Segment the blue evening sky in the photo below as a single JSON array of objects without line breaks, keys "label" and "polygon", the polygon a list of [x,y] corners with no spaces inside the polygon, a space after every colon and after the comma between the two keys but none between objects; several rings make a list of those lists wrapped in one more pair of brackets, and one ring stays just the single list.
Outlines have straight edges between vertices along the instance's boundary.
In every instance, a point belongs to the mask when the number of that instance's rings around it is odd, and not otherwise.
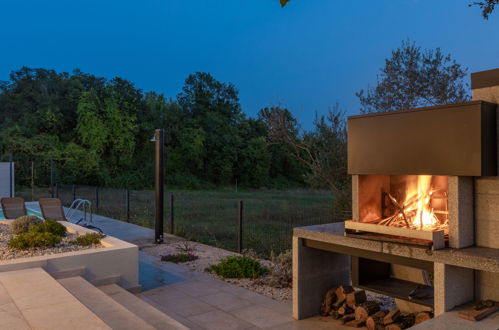
[{"label": "blue evening sky", "polygon": [[310,127],[315,111],[323,113],[337,102],[350,114],[358,113],[359,106],[354,92],[376,82],[376,74],[392,50],[400,45],[403,39],[410,38],[425,48],[440,47],[472,72],[499,67],[499,10],[487,21],[483,20],[478,8],[468,8],[468,0],[293,0],[282,10],[277,0],[71,0],[0,0],[0,80],[7,80],[9,72],[23,66],[51,68],[61,71],[72,71],[75,67],[89,73],[110,78],[118,76],[128,79],[145,91],[154,90],[172,98],[180,91],[187,74],[198,71],[210,72],[219,80],[233,83],[238,87],[243,110],[252,117],[261,107],[279,105],[288,107],[306,128]]}]

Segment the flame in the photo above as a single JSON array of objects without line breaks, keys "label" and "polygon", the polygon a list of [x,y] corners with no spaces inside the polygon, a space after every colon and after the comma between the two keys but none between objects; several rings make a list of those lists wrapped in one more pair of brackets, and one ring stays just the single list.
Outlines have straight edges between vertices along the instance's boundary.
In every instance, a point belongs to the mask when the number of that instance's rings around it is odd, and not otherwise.
[{"label": "flame", "polygon": [[433,192],[431,185],[432,177],[431,175],[419,175],[417,178],[417,182],[410,182],[407,186],[406,198],[404,204],[404,211],[411,226],[411,227],[423,230],[433,230],[440,226],[440,220],[435,216],[434,210],[431,206],[431,199]]}]

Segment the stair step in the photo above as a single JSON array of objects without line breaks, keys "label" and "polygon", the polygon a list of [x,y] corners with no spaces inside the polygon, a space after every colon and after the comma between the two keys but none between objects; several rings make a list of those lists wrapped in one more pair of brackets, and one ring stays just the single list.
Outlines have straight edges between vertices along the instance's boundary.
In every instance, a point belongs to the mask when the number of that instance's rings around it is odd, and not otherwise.
[{"label": "stair step", "polygon": [[115,284],[105,285],[97,287],[117,302],[145,321],[156,329],[188,329],[188,328],[136,296],[126,290]]},{"label": "stair step", "polygon": [[[107,325],[72,295],[45,271],[39,267],[7,272],[0,272],[0,284],[3,290],[0,296],[0,329],[12,329],[23,328],[23,323],[29,324],[28,328],[37,329],[110,329]],[[13,316],[18,320],[17,324],[13,323]]]},{"label": "stair step", "polygon": [[131,330],[154,329],[153,327],[124,307],[109,296],[81,277],[78,276],[57,280],[63,286],[83,304],[109,326],[114,329],[126,330],[129,329]]}]

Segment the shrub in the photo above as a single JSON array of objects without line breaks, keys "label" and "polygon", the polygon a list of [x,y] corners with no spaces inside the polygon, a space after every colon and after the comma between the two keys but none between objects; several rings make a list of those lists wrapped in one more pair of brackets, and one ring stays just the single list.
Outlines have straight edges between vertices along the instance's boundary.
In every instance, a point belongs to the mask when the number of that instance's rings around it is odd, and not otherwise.
[{"label": "shrub", "polygon": [[281,288],[292,287],[292,250],[288,250],[277,255],[276,256],[272,250],[271,255],[272,266],[270,270],[270,274],[269,285],[274,287]]},{"label": "shrub", "polygon": [[218,264],[210,266],[207,270],[210,271],[215,272],[216,274],[225,278],[256,278],[267,273],[267,268],[263,266],[257,261],[253,259],[246,256],[230,256],[221,260]]},{"label": "shrub", "polygon": [[51,247],[61,242],[61,237],[48,232],[31,232],[27,233],[23,233],[9,240],[8,245],[10,248],[23,250],[32,248],[41,247]]},{"label": "shrub", "polygon": [[27,233],[32,226],[41,224],[42,220],[35,216],[21,216],[13,221],[12,224],[12,230],[15,235],[18,235],[23,233]]},{"label": "shrub", "polygon": [[100,233],[87,233],[87,234],[79,236],[74,240],[72,242],[73,244],[77,244],[81,246],[90,246],[96,244],[100,244],[100,240],[105,237],[105,235]]},{"label": "shrub", "polygon": [[67,230],[65,226],[61,224],[54,220],[46,220],[40,224],[33,226],[30,228],[30,232],[41,233],[50,233],[57,236],[61,237],[65,235]]},{"label": "shrub", "polygon": [[161,261],[171,262],[176,263],[182,263],[192,261],[198,259],[198,256],[195,255],[189,252],[187,253],[180,253],[176,254],[162,255],[161,257]]}]

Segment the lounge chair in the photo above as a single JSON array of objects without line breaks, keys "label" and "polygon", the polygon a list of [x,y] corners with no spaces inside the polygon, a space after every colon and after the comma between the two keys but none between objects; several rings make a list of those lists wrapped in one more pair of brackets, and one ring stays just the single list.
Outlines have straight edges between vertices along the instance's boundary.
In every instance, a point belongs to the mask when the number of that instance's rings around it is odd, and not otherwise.
[{"label": "lounge chair", "polygon": [[47,219],[59,221],[67,221],[66,216],[65,218],[64,211],[62,205],[61,200],[57,198],[39,198],[39,204],[42,212],[43,218],[47,220]]},{"label": "lounge chair", "polygon": [[12,197],[10,198],[2,198],[0,201],[1,206],[3,210],[4,215],[6,219],[15,219],[22,216],[27,215],[27,211],[25,206],[25,202],[23,198],[21,197]]}]

